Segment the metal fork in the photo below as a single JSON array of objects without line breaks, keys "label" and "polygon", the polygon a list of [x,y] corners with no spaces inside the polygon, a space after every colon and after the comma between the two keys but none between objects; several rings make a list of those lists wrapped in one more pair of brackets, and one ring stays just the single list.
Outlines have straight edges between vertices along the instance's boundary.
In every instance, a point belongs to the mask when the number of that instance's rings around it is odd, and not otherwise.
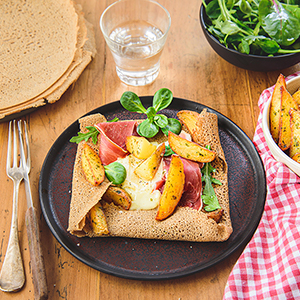
[{"label": "metal fork", "polygon": [[[25,277],[22,259],[19,245],[18,232],[18,201],[19,187],[23,177],[23,172],[22,159],[18,164],[18,146],[16,124],[15,119],[14,121],[10,121],[9,126],[8,144],[7,159],[6,170],[8,177],[12,179],[14,184],[13,203],[11,226],[9,240],[5,257],[0,274],[0,290],[7,292],[11,292],[20,290],[24,284],[25,280]],[[13,137],[11,136],[13,131]],[[13,143],[13,149],[11,148]],[[12,157],[12,152],[13,154],[13,160]]]},{"label": "metal fork", "polygon": [[[34,288],[35,300],[44,300],[48,299],[48,294],[44,261],[42,253],[41,243],[40,238],[40,233],[36,209],[34,208],[33,203],[31,190],[29,178],[29,174],[31,167],[30,151],[28,135],[26,122],[24,120],[24,132],[25,138],[23,138],[23,133],[22,122],[21,119],[18,123],[18,127],[20,143],[20,156],[22,167],[22,171],[24,180],[27,203],[28,208],[26,212],[25,219],[26,226],[30,253],[32,274]],[[26,143],[24,148],[23,141]]]}]

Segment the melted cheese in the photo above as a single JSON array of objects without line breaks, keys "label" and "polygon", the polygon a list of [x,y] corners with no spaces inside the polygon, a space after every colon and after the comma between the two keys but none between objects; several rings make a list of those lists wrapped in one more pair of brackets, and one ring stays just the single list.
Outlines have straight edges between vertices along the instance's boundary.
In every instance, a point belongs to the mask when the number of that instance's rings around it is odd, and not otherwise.
[{"label": "melted cheese", "polygon": [[161,195],[160,191],[154,190],[156,183],[162,179],[164,173],[162,161],[156,173],[154,178],[150,181],[146,181],[142,179],[135,175],[134,170],[142,161],[130,154],[124,158],[119,158],[118,161],[120,163],[126,168],[127,174],[125,181],[122,183],[121,187],[125,189],[128,192],[132,199],[130,210],[150,210],[155,208],[158,206]]}]

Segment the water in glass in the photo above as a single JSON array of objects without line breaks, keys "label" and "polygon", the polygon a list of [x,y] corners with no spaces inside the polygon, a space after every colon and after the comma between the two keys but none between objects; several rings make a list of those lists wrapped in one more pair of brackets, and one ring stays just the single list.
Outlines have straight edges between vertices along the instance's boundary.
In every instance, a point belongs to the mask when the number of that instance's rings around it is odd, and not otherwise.
[{"label": "water in glass", "polygon": [[161,38],[164,34],[160,29],[145,21],[130,21],[119,25],[113,29],[109,37],[114,43],[110,46],[116,65],[117,72],[120,79],[129,84],[134,85],[142,85],[150,83],[158,76],[159,70],[159,62],[164,42]]}]

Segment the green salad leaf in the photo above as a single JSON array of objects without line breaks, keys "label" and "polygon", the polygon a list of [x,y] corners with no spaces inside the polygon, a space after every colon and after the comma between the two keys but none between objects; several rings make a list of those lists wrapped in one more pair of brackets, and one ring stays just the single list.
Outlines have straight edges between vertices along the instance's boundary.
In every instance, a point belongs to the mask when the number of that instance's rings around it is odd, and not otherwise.
[{"label": "green salad leaf", "polygon": [[283,54],[300,52],[300,5],[298,0],[213,0],[211,1],[207,0],[207,4],[204,0],[203,3],[207,17],[205,23],[207,30],[219,40],[221,44],[227,47],[238,51],[242,53],[266,56],[270,56]]},{"label": "green salad leaf", "polygon": [[153,105],[146,109],[142,104],[138,96],[132,92],[128,91],[124,92],[120,100],[121,105],[128,111],[146,114],[147,118],[143,122],[138,125],[137,130],[138,134],[147,138],[154,137],[158,133],[160,129],[167,136],[169,131],[171,131],[176,134],[179,134],[181,130],[181,124],[178,120],[173,118],[169,118],[162,114],[158,114],[159,111],[168,107],[171,103],[173,99],[173,95],[171,91],[166,88],[162,88],[155,93],[153,99]]},{"label": "green salad leaf", "polygon": [[125,181],[127,173],[125,168],[121,163],[117,162],[113,162],[113,163],[104,166],[105,174],[109,181],[116,185],[122,184]]},{"label": "green salad leaf", "polygon": [[165,151],[164,155],[165,157],[170,156],[173,154],[175,154],[175,153],[168,144],[165,144]]},{"label": "green salad leaf", "polygon": [[127,110],[133,112],[142,113],[146,113],[146,109],[143,106],[138,96],[134,93],[130,91],[124,92],[120,100],[121,105]]},{"label": "green salad leaf", "polygon": [[218,185],[222,185],[222,183],[218,180],[212,177],[212,173],[216,172],[215,171],[215,168],[213,168],[210,162],[209,163],[205,163],[202,169],[201,168],[202,178],[202,182],[204,183],[204,187],[202,193],[202,197],[201,195],[204,205],[204,209],[209,212],[217,209],[221,209],[219,202],[214,190],[213,185],[214,184]]}]

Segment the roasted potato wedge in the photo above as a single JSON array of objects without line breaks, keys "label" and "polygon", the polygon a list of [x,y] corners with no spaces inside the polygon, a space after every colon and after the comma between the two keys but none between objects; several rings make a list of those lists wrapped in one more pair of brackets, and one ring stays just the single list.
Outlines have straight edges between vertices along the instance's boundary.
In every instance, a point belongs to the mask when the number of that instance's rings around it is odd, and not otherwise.
[{"label": "roasted potato wedge", "polygon": [[94,233],[98,236],[109,234],[109,231],[105,215],[102,209],[102,206],[100,202],[99,202],[93,207],[92,207],[89,213],[90,214],[89,218],[90,217],[91,226]]},{"label": "roasted potato wedge", "polygon": [[222,209],[217,209],[217,210],[207,213],[207,217],[212,219],[217,223],[219,223],[222,217],[223,213],[224,210]]},{"label": "roasted potato wedge", "polygon": [[163,142],[162,144],[158,146],[154,153],[140,164],[137,167],[134,171],[135,174],[140,178],[149,181],[153,179],[156,173],[161,162],[162,156],[164,155],[165,149],[165,145]]},{"label": "roasted potato wedge", "polygon": [[182,110],[177,113],[177,116],[182,124],[188,129],[190,134],[191,134],[193,141],[196,141],[196,135],[197,125],[196,125],[199,114],[197,112],[186,110]]},{"label": "roasted potato wedge", "polygon": [[146,138],[137,136],[130,136],[126,138],[126,149],[136,157],[140,159],[146,159],[156,150],[156,146],[150,143]]},{"label": "roasted potato wedge", "polygon": [[282,86],[280,89],[282,94],[281,101],[280,121],[279,124],[279,136],[278,145],[283,151],[288,150],[291,144],[291,138],[290,115],[289,113],[291,109],[295,109],[296,110],[298,109],[298,105],[286,88]]},{"label": "roasted potato wedge", "polygon": [[294,154],[291,158],[297,162],[300,163],[300,153],[295,153],[297,154]]},{"label": "roasted potato wedge", "polygon": [[[289,113],[290,113],[290,117],[291,135],[291,143],[289,151],[290,158],[291,156],[294,160],[294,158],[297,153],[300,153],[300,112],[299,110],[291,109]],[[299,158],[295,159],[296,160]]]},{"label": "roasted potato wedge", "polygon": [[184,187],[185,181],[185,177],[183,164],[179,156],[175,155],[172,155],[169,171],[167,177],[162,195],[160,200],[158,209],[156,217],[156,220],[162,221],[171,215],[174,211],[182,195]]},{"label": "roasted potato wedge", "polygon": [[102,199],[108,203],[114,202],[113,203],[118,206],[119,206],[125,210],[129,210],[129,209],[131,205],[131,198],[129,194],[123,189],[119,187],[115,186],[109,186],[109,187],[105,193],[102,197]]},{"label": "roasted potato wedge", "polygon": [[89,146],[86,142],[83,146],[81,158],[82,168],[86,178],[88,182],[89,182],[94,186],[96,186],[103,182],[103,181],[105,177],[105,171],[102,163],[100,158],[93,148]]},{"label": "roasted potato wedge", "polygon": [[292,95],[295,100],[299,106],[300,104],[300,90],[297,91]]},{"label": "roasted potato wedge", "polygon": [[272,94],[272,100],[271,98],[269,117],[270,115],[270,131],[273,138],[276,143],[278,143],[279,137],[279,128],[281,105],[281,97],[282,93],[281,91],[281,87],[286,87],[285,77],[281,74],[280,74],[275,85],[274,90]]},{"label": "roasted potato wedge", "polygon": [[194,142],[186,140],[171,132],[169,132],[168,139],[169,145],[174,152],[180,156],[193,161],[207,163],[205,162],[210,162],[214,160],[216,156],[216,153],[206,148],[205,148]]}]

